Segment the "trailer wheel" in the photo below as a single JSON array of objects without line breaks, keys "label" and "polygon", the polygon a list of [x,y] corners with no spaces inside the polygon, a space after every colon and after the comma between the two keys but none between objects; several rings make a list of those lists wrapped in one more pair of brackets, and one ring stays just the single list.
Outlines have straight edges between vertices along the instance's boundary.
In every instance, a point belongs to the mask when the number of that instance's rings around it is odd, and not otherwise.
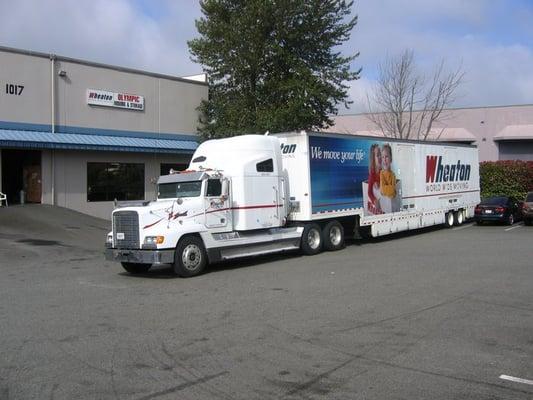
[{"label": "trailer wheel", "polygon": [[186,236],[180,240],[176,248],[175,255],[175,259],[173,267],[175,273],[181,277],[190,277],[201,274],[207,265],[207,255],[202,241],[200,238],[193,236]]},{"label": "trailer wheel", "polygon": [[325,249],[329,251],[333,251],[341,249],[344,245],[344,230],[342,225],[337,221],[330,221],[324,226],[322,233],[322,238],[323,244]]},{"label": "trailer wheel", "polygon": [[305,225],[301,240],[301,244],[300,246],[303,253],[307,255],[312,255],[316,254],[320,252],[322,248],[322,239],[321,230],[319,226],[315,223],[311,223]]},{"label": "trailer wheel", "polygon": [[455,219],[454,217],[454,213],[453,211],[449,211],[445,216],[445,223],[446,227],[450,228],[453,227]]},{"label": "trailer wheel", "polygon": [[460,226],[464,221],[464,211],[462,210],[458,210],[458,211],[454,213],[454,221],[455,225]]},{"label": "trailer wheel", "polygon": [[146,273],[151,268],[151,264],[144,264],[125,262],[121,262],[122,267],[128,272],[132,274],[139,274]]}]

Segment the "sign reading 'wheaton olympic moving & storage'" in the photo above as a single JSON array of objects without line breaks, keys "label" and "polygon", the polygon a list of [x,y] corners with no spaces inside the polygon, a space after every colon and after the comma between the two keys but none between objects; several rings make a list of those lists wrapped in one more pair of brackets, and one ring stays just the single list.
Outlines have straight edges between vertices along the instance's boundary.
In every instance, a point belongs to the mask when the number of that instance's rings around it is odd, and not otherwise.
[{"label": "sign reading 'wheaton olympic moving & storage'", "polygon": [[87,89],[87,104],[92,105],[121,108],[143,111],[144,109],[144,97],[138,95],[122,93],[118,93],[101,90]]}]

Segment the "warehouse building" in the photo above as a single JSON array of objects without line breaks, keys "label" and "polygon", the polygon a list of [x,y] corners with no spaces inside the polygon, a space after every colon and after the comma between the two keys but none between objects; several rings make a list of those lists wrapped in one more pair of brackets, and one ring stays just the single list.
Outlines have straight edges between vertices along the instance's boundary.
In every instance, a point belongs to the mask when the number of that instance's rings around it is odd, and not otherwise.
[{"label": "warehouse building", "polygon": [[197,145],[198,105],[209,93],[205,82],[106,65],[53,55],[0,47],[0,192],[5,193],[9,203],[40,203],[62,206],[95,216],[109,219],[115,200],[150,200],[156,197],[156,178],[172,169],[184,169]]}]

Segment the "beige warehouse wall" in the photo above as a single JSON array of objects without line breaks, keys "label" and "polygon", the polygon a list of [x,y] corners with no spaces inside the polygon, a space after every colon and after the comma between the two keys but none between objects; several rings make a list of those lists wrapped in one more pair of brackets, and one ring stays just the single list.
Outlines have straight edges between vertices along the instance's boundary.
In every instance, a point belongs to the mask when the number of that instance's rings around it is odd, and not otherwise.
[{"label": "beige warehouse wall", "polygon": [[43,151],[42,160],[42,170],[43,204],[53,204],[52,195],[52,158],[55,158],[55,205],[68,208],[104,219],[109,219],[113,208],[113,202],[87,202],[87,162],[107,162],[140,163],[145,164],[145,200],[153,200],[156,196],[156,186],[152,181],[159,176],[161,163],[186,163],[190,162],[190,156],[181,155],[107,152],[92,152],[60,151],[56,150],[54,154],[50,151]]},{"label": "beige warehouse wall", "polygon": [[[52,114],[56,126],[78,127],[97,130],[112,130],[155,133],[174,133],[195,136],[198,124],[198,107],[202,99],[206,99],[208,95],[208,86],[204,83],[163,75],[53,56],[0,47],[0,122],[46,125],[48,130],[52,123]],[[145,109],[141,111],[91,105],[87,104],[87,89],[95,89],[144,96]],[[20,95],[6,93],[5,83],[25,86]]]},{"label": "beige warehouse wall", "polygon": [[[0,121],[51,125],[51,60],[41,57],[36,57],[22,54],[0,51]],[[20,95],[10,94],[6,93],[5,84],[21,85],[25,87]]]},{"label": "beige warehouse wall", "polygon": [[[63,61],[58,61],[57,70],[65,71],[66,77],[58,77],[57,84],[57,98],[58,102],[57,119],[59,125],[101,129],[108,129],[145,132],[196,134],[198,115],[196,110],[202,98],[207,98],[207,86],[151,76],[102,68]],[[95,89],[139,95],[144,97],[145,109],[141,111],[91,105],[87,104],[86,93],[88,89]]]}]

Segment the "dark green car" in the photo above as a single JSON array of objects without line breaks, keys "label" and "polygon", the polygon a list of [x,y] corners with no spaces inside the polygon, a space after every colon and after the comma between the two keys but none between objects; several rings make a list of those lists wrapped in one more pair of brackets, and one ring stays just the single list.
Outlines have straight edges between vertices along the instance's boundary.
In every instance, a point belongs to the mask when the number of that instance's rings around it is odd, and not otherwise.
[{"label": "dark green car", "polygon": [[497,196],[483,199],[476,207],[474,217],[477,224],[479,225],[485,222],[498,222],[510,225],[519,220],[522,219],[522,206],[521,202],[517,202],[516,199],[506,196]]}]

